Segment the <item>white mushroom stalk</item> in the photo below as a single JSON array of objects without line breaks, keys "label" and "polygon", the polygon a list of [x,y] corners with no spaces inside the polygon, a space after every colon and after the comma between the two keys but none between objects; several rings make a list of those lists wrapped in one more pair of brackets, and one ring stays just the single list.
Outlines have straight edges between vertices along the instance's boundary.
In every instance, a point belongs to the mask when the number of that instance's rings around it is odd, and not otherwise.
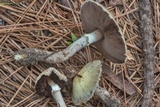
[{"label": "white mushroom stalk", "polygon": [[99,30],[97,30],[89,34],[84,34],[84,36],[83,36],[79,39],[73,43],[68,47],[62,51],[59,52],[52,55],[52,54],[47,58],[44,60],[47,62],[55,63],[62,62],[67,60],[71,57],[77,52],[83,48],[97,41],[98,41],[103,38],[103,36]]},{"label": "white mushroom stalk", "polygon": [[61,88],[51,80],[48,80],[48,84],[51,86],[52,90],[51,92],[53,97],[54,98],[56,102],[58,107],[67,107],[65,103],[60,90],[61,90]]},{"label": "white mushroom stalk", "polygon": [[39,61],[44,61],[48,63],[57,63],[62,62],[67,60],[71,57],[77,52],[83,48],[97,41],[98,41],[103,38],[103,36],[101,32],[102,31],[96,30],[94,32],[87,34],[85,34],[80,38],[65,49],[54,54],[51,52],[39,49],[33,48],[28,48],[20,50],[17,52],[16,53],[14,56],[15,61],[19,62],[23,65],[27,65],[32,64],[32,65]]}]

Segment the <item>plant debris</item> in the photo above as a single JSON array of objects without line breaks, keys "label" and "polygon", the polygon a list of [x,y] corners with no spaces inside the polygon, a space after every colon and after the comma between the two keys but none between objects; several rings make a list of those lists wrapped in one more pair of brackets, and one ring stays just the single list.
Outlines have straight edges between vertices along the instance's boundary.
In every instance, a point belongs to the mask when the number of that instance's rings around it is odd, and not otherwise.
[{"label": "plant debris", "polygon": [[[16,51],[26,48],[37,48],[55,53],[64,49],[69,46],[64,42],[72,39],[71,38],[70,33],[73,32],[79,39],[85,32],[80,19],[80,8],[84,0],[77,0],[77,4],[75,4],[70,0],[73,5],[76,5],[76,8],[68,8],[59,3],[52,0],[24,0],[19,4],[14,3],[10,4],[0,4],[0,17],[6,24],[0,26],[0,95],[0,106],[5,107],[33,107],[37,106],[48,107],[56,107],[56,102],[50,98],[42,97],[35,93],[35,81],[39,74],[40,74],[45,70],[50,67],[54,67],[58,69],[68,76],[68,78],[72,78],[85,64],[94,60],[100,60],[109,65],[114,74],[131,83],[136,88],[137,92],[131,95],[129,95],[107,80],[107,75],[102,75],[99,83],[101,87],[105,88],[108,92],[117,97],[122,102],[123,106],[130,107],[140,107],[142,101],[143,95],[142,90],[143,92],[144,77],[143,54],[142,39],[139,27],[140,18],[139,13],[139,6],[137,0],[125,0],[121,6],[112,6],[105,0],[100,3],[107,8],[109,12],[111,12],[115,19],[115,20],[120,27],[124,36],[127,46],[127,48],[132,56],[132,60],[128,60],[122,65],[112,63],[105,59],[97,50],[94,45],[88,46],[84,48],[78,52],[68,60],[64,62],[55,64],[47,64],[43,62],[39,62],[34,65],[28,66],[22,66],[14,61],[13,56]],[[154,49],[155,51],[153,64],[155,65],[154,76],[154,82],[155,88],[153,91],[152,107],[159,106],[160,97],[159,99],[160,91],[160,71],[159,67],[160,63],[160,47],[159,43],[160,33],[160,19],[159,15],[160,11],[160,4],[159,0],[152,0],[151,3],[152,11],[153,15],[152,16],[153,20],[152,24],[153,36],[155,40],[153,43]],[[101,101],[93,97],[91,100],[77,107],[101,107],[105,106]],[[69,93],[65,92],[63,95],[67,106],[74,106]],[[122,85],[125,90],[126,85],[122,80]],[[45,34],[45,30],[49,31],[49,36]]]}]

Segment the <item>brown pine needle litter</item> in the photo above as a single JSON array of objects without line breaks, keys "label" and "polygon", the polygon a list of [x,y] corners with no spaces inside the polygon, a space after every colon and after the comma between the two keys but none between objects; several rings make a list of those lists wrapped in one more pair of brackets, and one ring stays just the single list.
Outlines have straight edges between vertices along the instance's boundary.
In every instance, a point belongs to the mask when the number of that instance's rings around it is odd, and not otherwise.
[{"label": "brown pine needle litter", "polygon": [[[107,75],[102,75],[100,82],[100,86],[107,89],[112,95],[116,96],[120,100],[124,107],[140,107],[143,95],[143,84],[144,80],[143,63],[143,56],[142,37],[140,36],[139,19],[139,13],[138,0],[125,0],[120,4],[112,6],[109,4],[108,0],[100,0],[102,5],[103,5],[111,12],[119,26],[120,26],[125,38],[129,54],[129,57],[126,63],[120,65],[112,63],[103,58],[103,57],[97,50],[93,45],[89,46],[81,50],[68,60],[64,62],[56,64],[40,63],[30,66],[21,66],[13,60],[13,56],[16,51],[20,49],[29,48],[37,48],[46,50],[51,51],[54,53],[64,49],[67,47],[66,41],[71,41],[71,33],[73,33],[79,38],[84,32],[81,22],[80,17],[80,7],[84,0],[79,0],[75,1],[69,0],[72,5],[71,8],[67,7],[60,3],[55,0],[24,0],[18,3],[4,3],[5,0],[0,0],[0,22],[0,107],[57,107],[56,102],[51,98],[46,98],[35,93],[35,81],[39,74],[45,70],[50,67],[54,67],[59,70],[65,73],[69,77],[67,78],[72,78],[85,64],[91,61],[99,59],[105,63],[109,64],[114,74],[113,77],[116,75],[123,80],[121,86],[123,86],[121,90],[116,86],[112,84],[107,78]],[[160,0],[151,0],[151,3],[153,11],[153,22],[152,26],[154,38],[154,47],[155,51],[154,60],[155,67],[154,78],[154,83],[155,87],[154,91],[152,107],[159,107],[160,97]],[[103,102],[95,97],[91,98],[93,99],[77,107],[102,107],[104,106]],[[128,80],[132,84],[136,91],[133,95],[128,95],[125,91],[127,86],[124,81]],[[72,101],[70,92],[66,91],[63,95],[67,106],[69,107],[73,107],[74,105]],[[7,2],[11,2],[10,0],[6,0]]]}]

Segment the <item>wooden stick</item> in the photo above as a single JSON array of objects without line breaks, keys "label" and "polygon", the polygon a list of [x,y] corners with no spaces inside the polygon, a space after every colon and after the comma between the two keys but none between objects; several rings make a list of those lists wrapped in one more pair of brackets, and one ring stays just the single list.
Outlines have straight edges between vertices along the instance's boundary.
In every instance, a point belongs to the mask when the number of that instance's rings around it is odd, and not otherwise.
[{"label": "wooden stick", "polygon": [[152,103],[152,100],[154,88],[154,65],[153,61],[154,55],[153,40],[152,27],[152,14],[151,5],[149,0],[141,0],[139,1],[140,13],[140,25],[141,35],[143,40],[143,44],[144,60],[144,82],[143,99],[141,105],[141,107],[151,107]]}]

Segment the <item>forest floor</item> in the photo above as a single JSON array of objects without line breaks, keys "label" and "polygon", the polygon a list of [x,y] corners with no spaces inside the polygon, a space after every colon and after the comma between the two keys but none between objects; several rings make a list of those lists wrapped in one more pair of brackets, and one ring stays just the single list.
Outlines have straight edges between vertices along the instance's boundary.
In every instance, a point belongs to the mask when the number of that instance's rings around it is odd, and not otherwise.
[{"label": "forest floor", "polygon": [[[127,47],[127,51],[128,57],[127,61],[123,64],[116,64],[112,63],[103,57],[103,55],[98,52],[94,45],[88,46],[79,51],[75,55],[65,62],[54,64],[41,63],[41,62],[31,66],[22,66],[14,61],[13,56],[18,49],[31,48],[37,48],[54,52],[57,52],[66,48],[68,45],[66,41],[72,41],[71,36],[71,32],[79,39],[85,32],[82,25],[80,17],[80,8],[84,1],[85,0],[78,0],[74,2],[70,0],[72,5],[72,8],[66,6],[60,3],[53,0],[24,0],[19,3],[18,2],[14,3],[10,2],[10,0],[0,0],[0,69],[0,106],[3,107],[56,107],[56,102],[51,98],[47,98],[36,94],[35,89],[35,81],[38,75],[45,70],[50,67],[54,67],[59,70],[65,73],[68,77],[72,77],[74,75],[67,75],[67,73],[72,71],[77,73],[83,66],[89,62],[96,60],[100,60],[104,63],[109,65],[113,73],[109,74],[102,74],[100,82],[100,86],[106,89],[113,96],[119,99],[124,107],[139,107],[141,103],[143,96],[143,84],[144,80],[143,55],[142,38],[140,34],[140,30],[139,23],[140,22],[139,13],[138,0],[122,0],[123,2],[115,3],[117,4],[112,3],[107,0],[98,0],[113,16],[120,27],[124,36]],[[151,4],[153,9],[153,24],[154,48],[155,52],[154,59],[155,70],[154,73],[154,84],[155,86],[152,107],[160,107],[160,85],[160,15],[160,0],[152,0]],[[76,107],[103,107],[104,105],[102,101],[98,99],[95,96],[87,102]],[[76,106],[72,103],[70,92],[65,92],[64,99],[68,107]],[[114,75],[117,80],[114,81],[119,83],[120,87],[117,83],[113,84],[108,78],[113,79]],[[134,93],[129,94],[124,90],[134,90]],[[118,82],[118,78],[122,81]],[[129,86],[124,81],[128,82]]]}]

